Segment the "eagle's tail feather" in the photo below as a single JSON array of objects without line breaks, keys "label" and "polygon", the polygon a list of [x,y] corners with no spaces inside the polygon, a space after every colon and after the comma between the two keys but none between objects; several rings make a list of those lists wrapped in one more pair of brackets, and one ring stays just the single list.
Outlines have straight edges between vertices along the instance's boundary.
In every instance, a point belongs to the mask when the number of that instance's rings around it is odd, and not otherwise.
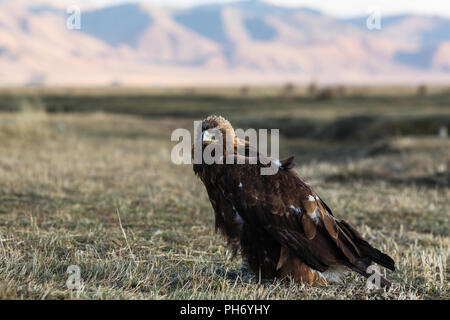
[{"label": "eagle's tail feather", "polygon": [[[357,272],[367,278],[368,278],[372,275],[368,273],[368,267],[374,262],[392,270],[395,270],[395,264],[392,258],[373,247],[369,243],[363,239],[361,235],[347,223],[344,220],[336,221],[344,236],[341,241],[350,243],[354,248],[356,247],[359,252],[357,255],[343,251],[344,254],[349,260],[343,263],[352,270]],[[382,288],[386,287],[387,289],[391,286],[390,282],[379,274],[380,285]]]},{"label": "eagle's tail feather", "polygon": [[[372,275],[370,274],[358,267],[353,265],[350,263],[348,263],[347,266],[348,267],[354,271],[362,275],[367,278],[368,278]],[[384,278],[383,276],[379,275],[380,283],[381,288],[384,288],[389,289],[391,286],[391,282]]]},{"label": "eagle's tail feather", "polygon": [[381,265],[382,266],[394,271],[395,269],[395,263],[393,259],[386,254],[377,249],[373,247],[365,240],[362,237],[358,232],[347,223],[341,219],[338,223],[342,230],[348,234],[352,239],[353,243],[357,246],[361,256]]},{"label": "eagle's tail feather", "polygon": [[356,243],[360,249],[361,253],[371,259],[372,261],[377,263],[384,267],[385,267],[393,271],[395,271],[395,263],[392,258],[391,258],[377,249],[372,247],[365,241],[358,241],[357,239]]}]

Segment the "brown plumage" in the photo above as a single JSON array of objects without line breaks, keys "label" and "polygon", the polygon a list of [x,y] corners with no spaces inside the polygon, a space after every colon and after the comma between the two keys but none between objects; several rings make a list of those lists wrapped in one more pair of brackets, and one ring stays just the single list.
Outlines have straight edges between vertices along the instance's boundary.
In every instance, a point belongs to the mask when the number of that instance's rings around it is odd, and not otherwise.
[{"label": "brown plumage", "polygon": [[[332,271],[340,270],[342,265],[367,277],[366,268],[374,262],[392,270],[395,270],[394,262],[390,257],[374,248],[353,228],[345,221],[336,219],[330,209],[309,185],[305,183],[293,169],[293,157],[278,161],[269,158],[265,155],[257,153],[259,159],[264,157],[278,163],[279,169],[275,175],[260,175],[260,169],[271,165],[263,161],[250,165],[248,152],[251,148],[248,143],[237,138],[230,123],[222,117],[210,116],[202,122],[202,131],[219,128],[225,140],[226,134],[233,139],[235,164],[194,164],[194,171],[204,184],[215,213],[215,226],[226,238],[234,253],[240,253],[253,272],[265,278],[292,276],[297,281],[312,284],[326,284]],[[238,145],[245,146],[246,155],[240,155],[235,152]],[[387,286],[391,284],[385,279],[381,277],[381,286]],[[203,141],[203,148],[217,142],[213,141]],[[243,164],[236,164],[238,158],[246,162]],[[222,143],[225,150],[226,143]]]}]

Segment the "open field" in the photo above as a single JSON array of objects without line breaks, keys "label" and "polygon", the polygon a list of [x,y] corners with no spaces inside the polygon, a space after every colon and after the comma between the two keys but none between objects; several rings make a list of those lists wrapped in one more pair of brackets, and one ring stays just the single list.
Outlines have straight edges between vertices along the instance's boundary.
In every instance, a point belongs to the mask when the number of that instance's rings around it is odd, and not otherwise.
[{"label": "open field", "polygon": [[[443,92],[421,96],[414,94],[348,95],[324,98],[285,94],[255,95],[204,93],[122,93],[118,95],[99,92],[73,94],[57,92],[46,93],[12,91],[0,93],[0,299],[53,299],[70,298],[93,299],[450,299],[448,259],[450,250],[450,139],[438,136],[439,129],[450,126],[450,94]],[[374,245],[396,260],[397,271],[385,274],[394,284],[390,292],[370,291],[360,275],[349,274],[343,284],[319,288],[277,280],[263,283],[224,279],[215,273],[216,268],[238,269],[240,258],[233,260],[222,239],[214,233],[212,209],[203,186],[193,173],[190,165],[175,166],[170,160],[172,130],[179,127],[193,129],[192,121],[213,113],[224,115],[237,127],[281,128],[281,156],[296,155],[297,170],[316,190],[338,216],[350,222]],[[83,284],[81,290],[68,290],[66,269],[71,265],[79,265]]]}]

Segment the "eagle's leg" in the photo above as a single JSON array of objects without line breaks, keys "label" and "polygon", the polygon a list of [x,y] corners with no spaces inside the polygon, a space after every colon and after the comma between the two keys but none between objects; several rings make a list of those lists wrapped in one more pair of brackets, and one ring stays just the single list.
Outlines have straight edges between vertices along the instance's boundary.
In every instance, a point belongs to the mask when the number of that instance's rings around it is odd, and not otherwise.
[{"label": "eagle's leg", "polygon": [[305,283],[311,285],[327,285],[327,280],[323,274],[311,268],[301,260],[293,254],[290,250],[283,246],[280,252],[280,258],[277,267],[279,273],[279,277],[283,279],[289,277],[293,278],[296,282],[301,283]]}]

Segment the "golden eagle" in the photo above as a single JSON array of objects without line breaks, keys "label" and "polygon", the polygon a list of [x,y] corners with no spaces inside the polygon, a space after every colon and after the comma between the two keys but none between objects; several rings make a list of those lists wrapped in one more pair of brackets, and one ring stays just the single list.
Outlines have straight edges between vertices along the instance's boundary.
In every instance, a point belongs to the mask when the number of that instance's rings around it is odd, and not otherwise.
[{"label": "golden eagle", "polygon": [[[293,157],[283,160],[275,160],[257,151],[256,156],[259,160],[263,158],[277,164],[279,170],[274,175],[260,175],[260,168],[271,166],[265,161],[259,161],[255,164],[251,164],[248,151],[252,149],[248,142],[238,138],[229,122],[221,116],[211,116],[202,121],[202,149],[217,142],[207,131],[214,128],[219,130],[223,137],[222,146],[225,155],[225,147],[231,139],[234,146],[234,164],[204,163],[194,163],[193,168],[195,173],[205,185],[211,203],[215,213],[215,226],[226,238],[234,253],[240,252],[243,260],[243,264],[247,264],[253,273],[263,278],[286,277],[291,276],[296,281],[316,285],[331,282],[340,281],[340,275],[348,268],[369,278],[368,267],[374,262],[395,271],[395,263],[389,256],[374,248],[351,226],[347,222],[337,219],[326,204],[309,185],[305,183],[293,169]],[[390,287],[390,282],[380,276],[380,284],[384,287]],[[246,153],[242,156],[235,150],[243,146]]]}]

